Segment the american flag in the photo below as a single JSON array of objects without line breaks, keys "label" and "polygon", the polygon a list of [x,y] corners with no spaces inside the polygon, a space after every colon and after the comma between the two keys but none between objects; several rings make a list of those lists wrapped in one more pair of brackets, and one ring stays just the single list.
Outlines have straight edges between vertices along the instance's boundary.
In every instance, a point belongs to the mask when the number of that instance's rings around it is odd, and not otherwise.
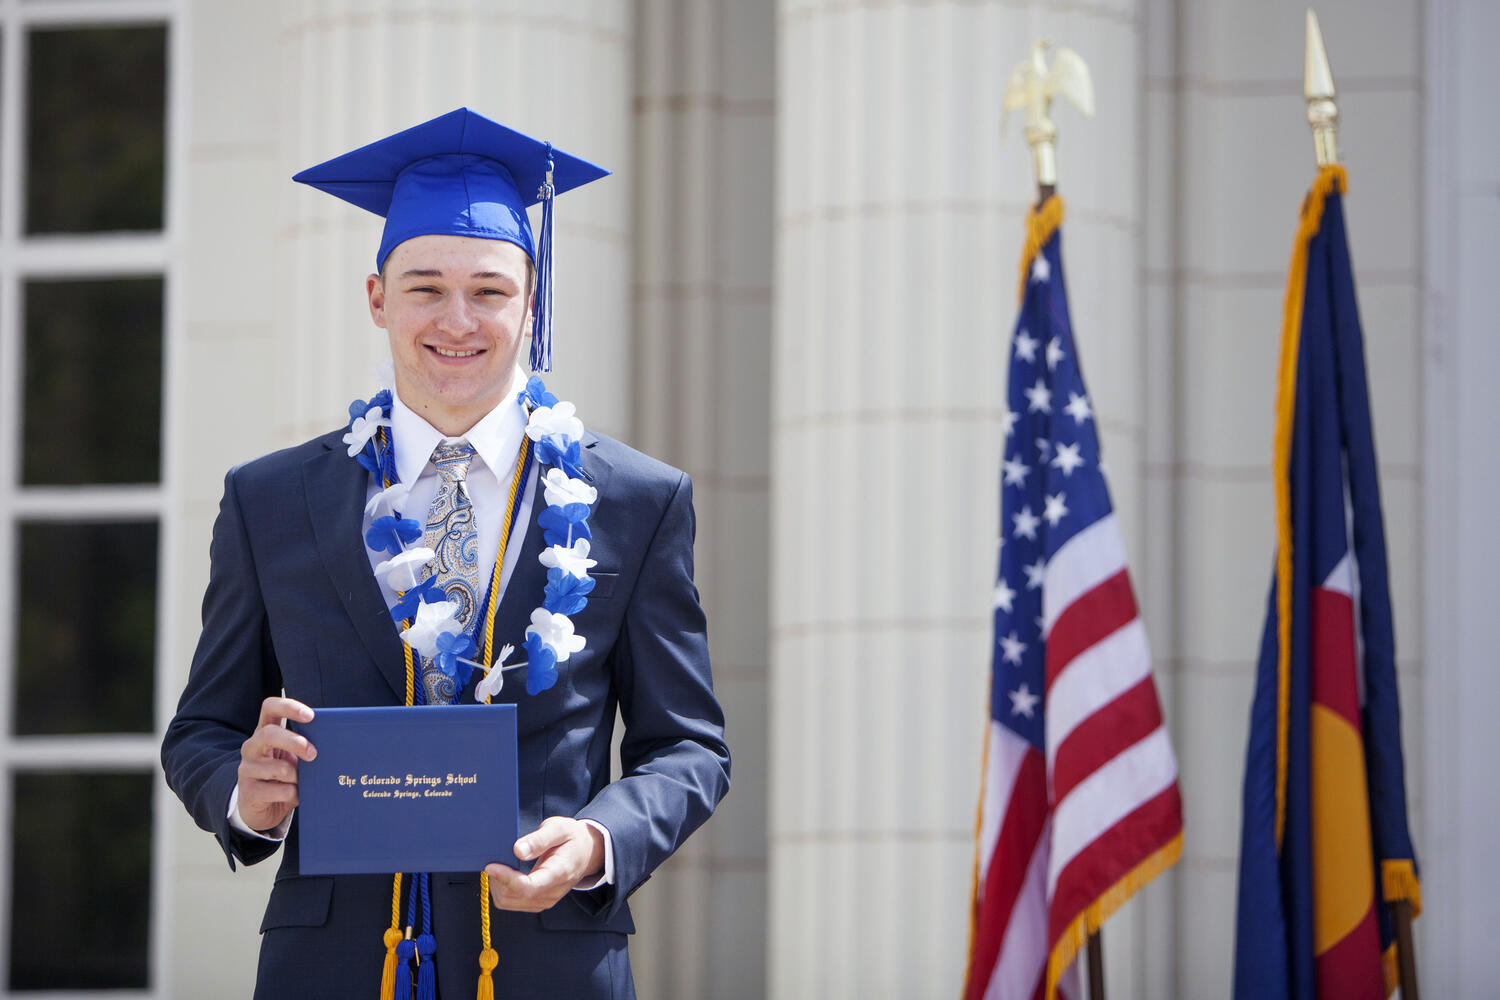
[{"label": "american flag", "polygon": [[1022,305],[1012,341],[1002,474],[999,572],[993,595],[995,636],[990,717],[978,831],[967,997],[1015,1000],[1052,996],[1089,935],[1137,888],[1174,862],[1180,852],[1182,823],[1176,764],[1152,679],[1150,650],[1132,591],[1121,533],[1108,498],[1095,417],[1081,374],[1069,317],[1060,254],[1061,202],[1054,196],[1027,221],[1031,238],[1023,258]]}]

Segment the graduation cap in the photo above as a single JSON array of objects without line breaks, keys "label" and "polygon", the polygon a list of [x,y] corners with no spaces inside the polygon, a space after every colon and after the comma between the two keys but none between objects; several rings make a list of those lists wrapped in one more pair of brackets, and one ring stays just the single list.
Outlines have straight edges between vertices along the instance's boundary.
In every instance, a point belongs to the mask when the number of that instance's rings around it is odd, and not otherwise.
[{"label": "graduation cap", "polygon": [[[387,219],[375,264],[379,271],[393,248],[405,240],[424,235],[456,235],[508,241],[522,247],[537,268],[536,301],[530,363],[533,370],[550,371],[552,302],[552,208],[555,195],[608,175],[609,171],[504,126],[466,108],[460,108],[297,173],[294,178]],[[539,202],[543,208],[540,237],[534,240],[526,209]]]}]

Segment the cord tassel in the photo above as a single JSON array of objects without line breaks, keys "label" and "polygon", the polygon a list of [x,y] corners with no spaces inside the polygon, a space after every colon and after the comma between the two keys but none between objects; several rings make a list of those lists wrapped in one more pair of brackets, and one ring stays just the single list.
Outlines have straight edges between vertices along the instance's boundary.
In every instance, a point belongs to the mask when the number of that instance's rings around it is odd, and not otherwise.
[{"label": "cord tassel", "polygon": [[380,993],[380,1000],[395,1000],[395,978],[397,962],[397,947],[402,938],[402,932],[397,927],[389,927],[384,934],[384,940],[386,951],[381,980]]},{"label": "cord tassel", "polygon": [[498,954],[493,948],[487,947],[480,952],[479,961],[481,971],[478,982],[477,1000],[494,1000],[493,972],[498,963]]},{"label": "cord tassel", "polygon": [[490,912],[492,903],[490,892],[488,875],[481,872],[480,879],[481,937],[482,949],[479,958],[481,970],[478,982],[477,1000],[494,1000],[493,972],[498,964],[498,955],[491,943],[491,921]]},{"label": "cord tassel", "polygon": [[416,952],[416,942],[410,938],[403,938],[396,947],[396,964],[393,980],[393,1000],[408,1000],[412,995],[413,986],[411,972],[411,961]]},{"label": "cord tassel", "polygon": [[430,933],[422,933],[416,940],[418,975],[416,994],[417,1000],[437,1000],[436,969],[433,959],[437,946],[434,935]]},{"label": "cord tassel", "polygon": [[551,372],[552,364],[553,281],[553,207],[555,192],[553,181],[553,164],[550,142],[547,146],[547,169],[544,182],[538,193],[542,210],[542,218],[537,247],[537,278],[535,297],[533,334],[529,360],[532,371]]}]

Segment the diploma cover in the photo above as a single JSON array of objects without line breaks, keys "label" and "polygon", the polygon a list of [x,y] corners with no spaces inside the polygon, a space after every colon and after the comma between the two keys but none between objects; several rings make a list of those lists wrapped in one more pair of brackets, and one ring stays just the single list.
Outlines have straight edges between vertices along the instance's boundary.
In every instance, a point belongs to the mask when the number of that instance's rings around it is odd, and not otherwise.
[{"label": "diploma cover", "polygon": [[317,748],[316,760],[299,762],[297,818],[301,874],[386,874],[398,872],[479,872],[492,861],[518,866],[512,850],[519,833],[516,710],[514,704],[316,709],[314,721],[294,726]]}]

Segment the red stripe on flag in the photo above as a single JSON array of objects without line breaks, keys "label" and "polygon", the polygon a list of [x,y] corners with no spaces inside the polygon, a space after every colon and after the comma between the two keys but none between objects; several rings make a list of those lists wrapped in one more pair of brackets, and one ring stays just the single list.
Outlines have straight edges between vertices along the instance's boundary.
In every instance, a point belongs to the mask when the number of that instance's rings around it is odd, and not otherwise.
[{"label": "red stripe on flag", "polygon": [[1148,674],[1139,683],[1096,712],[1069,734],[1057,750],[1053,767],[1052,783],[1054,804],[1062,802],[1075,786],[1104,764],[1161,726],[1163,719],[1152,677]]},{"label": "red stripe on flag", "polygon": [[1310,594],[1311,684],[1311,698],[1343,717],[1357,732],[1362,732],[1358,690],[1353,601],[1348,594],[1320,587],[1313,587]]},{"label": "red stripe on flag", "polygon": [[1074,857],[1060,873],[1053,893],[1049,915],[1048,941],[1055,944],[1060,934],[1090,905],[1145,859],[1171,841],[1182,829],[1181,800],[1176,782],[1142,804],[1118,823],[1108,829]]},{"label": "red stripe on flag", "polygon": [[1040,751],[1028,747],[1007,801],[1004,805],[1004,817],[995,842],[979,902],[966,998],[977,1000],[983,997],[994,969],[1015,904],[1047,819],[1047,799],[1045,789],[1045,763]]},{"label": "red stripe on flag", "polygon": [[1046,685],[1049,689],[1059,673],[1081,653],[1137,618],[1138,614],[1127,570],[1121,571],[1079,597],[1060,614],[1047,637],[1046,656]]}]

